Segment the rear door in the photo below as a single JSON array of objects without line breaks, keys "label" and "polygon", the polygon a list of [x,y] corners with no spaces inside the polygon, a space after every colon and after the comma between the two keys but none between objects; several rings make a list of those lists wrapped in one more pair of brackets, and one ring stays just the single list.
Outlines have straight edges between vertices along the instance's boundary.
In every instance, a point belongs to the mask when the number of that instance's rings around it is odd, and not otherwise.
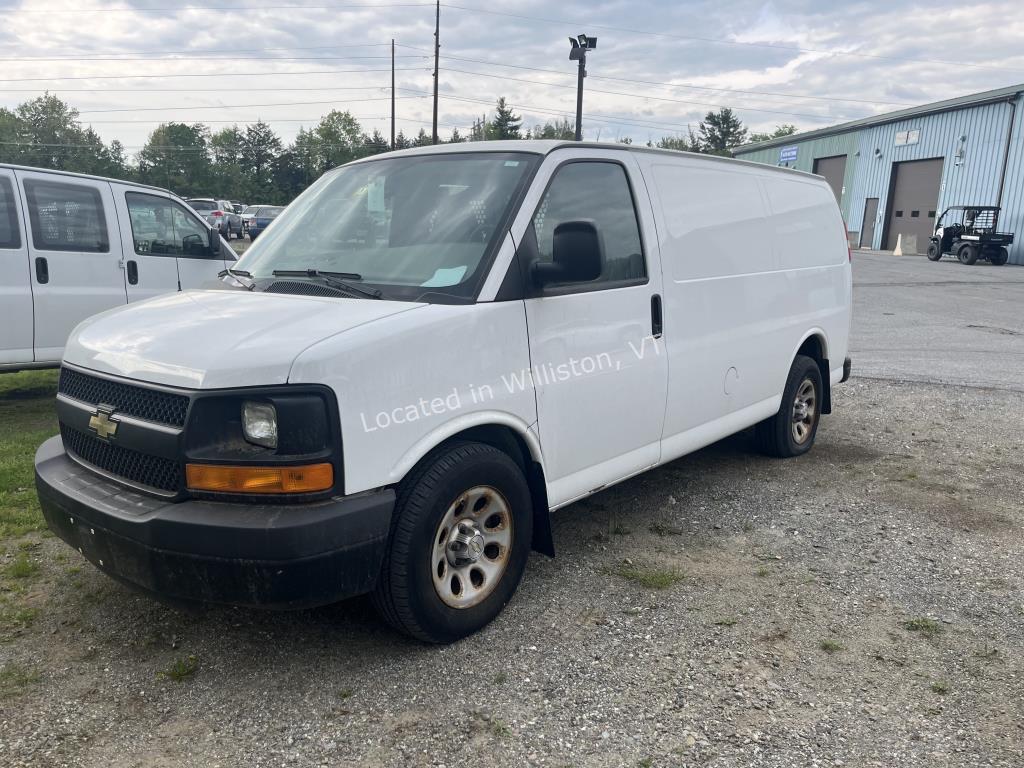
[{"label": "rear door", "polygon": [[92,315],[127,302],[124,273],[120,261],[122,253],[112,195],[108,182],[62,175],[18,170],[14,173],[18,180],[30,235],[27,239],[32,271],[35,361],[60,361],[69,333],[79,322]]},{"label": "rear door", "polygon": [[21,205],[17,193],[17,186],[13,171],[0,168],[0,305],[3,319],[0,323],[0,365],[33,362],[33,318],[31,280],[25,233],[20,220]]}]

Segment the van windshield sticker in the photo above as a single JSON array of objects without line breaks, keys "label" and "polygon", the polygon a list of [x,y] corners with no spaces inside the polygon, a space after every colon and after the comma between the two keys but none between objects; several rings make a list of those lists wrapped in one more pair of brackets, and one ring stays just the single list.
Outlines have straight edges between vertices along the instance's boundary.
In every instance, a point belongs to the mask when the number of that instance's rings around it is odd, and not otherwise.
[{"label": "van windshield sticker", "polygon": [[384,177],[377,177],[369,183],[367,193],[367,209],[369,212],[380,213],[385,211],[384,181]]},{"label": "van windshield sticker", "polygon": [[513,160],[508,160],[504,162],[504,166],[507,167],[517,167],[520,163],[519,161]]},{"label": "van windshield sticker", "polygon": [[421,284],[421,287],[449,287],[457,284],[462,280],[467,268],[464,264],[463,266],[448,268],[440,268],[435,271],[434,275],[425,282]]}]

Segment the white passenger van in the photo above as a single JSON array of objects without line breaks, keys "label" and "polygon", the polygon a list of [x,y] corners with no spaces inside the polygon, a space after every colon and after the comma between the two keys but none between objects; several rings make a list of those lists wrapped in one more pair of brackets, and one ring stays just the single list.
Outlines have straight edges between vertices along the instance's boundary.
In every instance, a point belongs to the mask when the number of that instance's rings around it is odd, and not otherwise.
[{"label": "white passenger van", "polygon": [[161,294],[200,286],[236,260],[229,246],[181,200],[166,190],[98,177],[0,164],[0,371],[58,366],[69,332],[84,318],[120,305]]},{"label": "white passenger van", "polygon": [[796,456],[810,449],[835,385],[847,377],[852,279],[844,225],[829,186],[818,176],[719,158],[604,144],[525,141],[435,146],[377,156],[330,171],[299,197],[239,262],[222,290],[187,291],[140,302],[86,321],[72,334],[65,354],[57,399],[61,434],[43,444],[36,455],[37,488],[51,529],[109,575],[169,599],[283,607],[322,604],[366,592],[393,626],[425,641],[447,642],[473,632],[495,617],[519,584],[531,547],[553,555],[548,513],[750,426],[771,456]]}]

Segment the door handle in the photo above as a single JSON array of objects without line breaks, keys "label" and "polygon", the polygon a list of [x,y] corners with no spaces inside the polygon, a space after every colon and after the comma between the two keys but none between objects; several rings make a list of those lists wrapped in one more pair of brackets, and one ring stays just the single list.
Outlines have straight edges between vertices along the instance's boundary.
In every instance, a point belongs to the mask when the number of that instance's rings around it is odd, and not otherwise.
[{"label": "door handle", "polygon": [[663,331],[662,300],[660,294],[654,294],[651,298],[651,325],[653,338],[661,338]]},{"label": "door handle", "polygon": [[127,263],[127,275],[129,284],[134,285],[138,284],[138,269],[137,262],[133,260],[129,260]]},{"label": "door handle", "polygon": [[47,284],[49,279],[48,268],[48,263],[46,257],[35,257],[35,265],[37,282],[41,284]]}]

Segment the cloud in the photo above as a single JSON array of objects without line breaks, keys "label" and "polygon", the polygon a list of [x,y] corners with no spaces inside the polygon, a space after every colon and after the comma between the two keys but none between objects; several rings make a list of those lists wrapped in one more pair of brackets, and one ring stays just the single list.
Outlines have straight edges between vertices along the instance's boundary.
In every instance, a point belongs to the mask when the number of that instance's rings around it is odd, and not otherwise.
[{"label": "cloud", "polygon": [[[587,137],[646,139],[683,132],[717,106],[732,106],[751,129],[762,130],[787,122],[806,129],[967,93],[1024,81],[1024,21],[1010,0],[969,5],[941,0],[925,6],[900,0],[824,4],[808,0],[659,2],[549,3],[536,0],[452,1],[473,10],[442,6],[441,132],[457,125],[463,132],[503,94],[530,126],[574,113],[575,64],[569,61],[567,36],[585,32],[598,36],[599,48],[590,56],[585,105]],[[74,105],[106,140],[121,139],[133,152],[160,120],[227,123],[266,119],[286,141],[331,108],[350,109],[371,130],[389,131],[389,41],[398,41],[399,128],[409,135],[430,124],[432,89],[433,6],[330,7],[336,0],[216,0],[217,9],[142,10],[146,7],[172,7],[170,0],[0,0],[0,46],[7,52],[0,81],[0,105],[11,107],[49,88]],[[985,44],[962,48],[963,30],[985,30]],[[59,14],[58,9],[114,9],[118,12]],[[332,103],[269,107],[250,105],[326,101]],[[130,108],[137,112],[102,112]]]}]

